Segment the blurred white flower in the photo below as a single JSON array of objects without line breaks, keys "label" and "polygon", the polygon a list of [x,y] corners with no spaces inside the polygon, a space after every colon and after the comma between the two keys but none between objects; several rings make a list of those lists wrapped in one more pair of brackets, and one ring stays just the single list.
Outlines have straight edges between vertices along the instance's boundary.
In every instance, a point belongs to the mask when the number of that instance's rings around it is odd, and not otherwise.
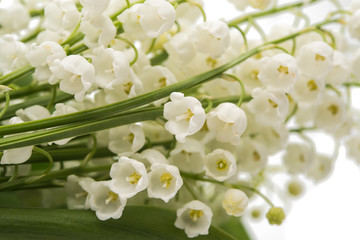
[{"label": "blurred white flower", "polygon": [[313,153],[311,149],[308,145],[296,143],[290,143],[287,147],[285,153],[283,157],[283,162],[285,167],[289,173],[293,174],[306,173],[310,167],[313,162]]},{"label": "blurred white flower", "polygon": [[242,191],[237,189],[228,189],[225,193],[225,194],[222,201],[222,206],[225,210],[227,214],[232,216],[239,217],[243,215],[246,208],[247,208],[248,204],[248,198],[246,194]]},{"label": "blurred white flower", "polygon": [[131,124],[110,129],[109,142],[109,150],[115,153],[124,155],[128,155],[136,152],[144,146],[145,142],[145,137],[144,133],[142,129],[142,125],[138,124]]}]

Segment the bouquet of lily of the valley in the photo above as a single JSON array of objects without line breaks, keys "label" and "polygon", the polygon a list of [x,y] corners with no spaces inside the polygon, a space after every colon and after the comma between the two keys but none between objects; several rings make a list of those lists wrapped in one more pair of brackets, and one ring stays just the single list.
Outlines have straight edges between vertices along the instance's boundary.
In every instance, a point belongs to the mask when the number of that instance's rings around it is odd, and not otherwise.
[{"label": "bouquet of lily of the valley", "polygon": [[[79,0],[2,0],[0,4],[0,136],[0,205],[1,239],[17,239],[105,239],[180,239],[197,237],[207,239],[250,239],[240,219],[245,212],[255,218],[267,218],[270,224],[280,225],[285,218],[285,203],[302,193],[305,180],[319,182],[326,179],[334,165],[339,147],[344,145],[349,157],[359,161],[360,152],[359,115],[351,96],[353,88],[360,86],[360,50],[356,50],[360,36],[360,1],[354,1],[350,10],[346,10],[337,0],[306,0],[280,4],[271,0],[228,0],[238,11],[238,16],[229,21],[207,20],[206,1],[196,0]],[[324,133],[335,141],[332,155],[320,153],[309,133]],[[321,21],[313,22],[307,14],[307,10],[324,3],[329,5],[327,14]],[[264,27],[261,21],[282,14],[289,14],[288,23]],[[252,202],[260,199],[264,214],[256,208],[247,208]]]}]

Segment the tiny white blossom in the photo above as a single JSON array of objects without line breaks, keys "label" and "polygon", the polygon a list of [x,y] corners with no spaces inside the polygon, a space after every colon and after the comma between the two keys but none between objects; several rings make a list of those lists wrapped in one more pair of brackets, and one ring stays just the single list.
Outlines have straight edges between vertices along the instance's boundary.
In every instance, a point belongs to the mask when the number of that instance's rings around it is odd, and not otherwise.
[{"label": "tiny white blossom", "polygon": [[141,158],[146,159],[149,163],[151,165],[155,163],[160,163],[167,164],[169,163],[165,156],[159,151],[155,149],[147,149],[138,154],[136,155],[139,156]]},{"label": "tiny white blossom", "polygon": [[0,33],[4,33],[2,32],[8,33],[15,32],[22,29],[27,27],[30,21],[30,15],[28,9],[22,4],[17,0],[13,0],[11,1],[7,1],[8,4],[5,6],[0,7]]},{"label": "tiny white blossom", "polygon": [[207,118],[207,124],[209,131],[215,133],[217,140],[221,142],[228,142],[234,145],[238,144],[241,136],[245,130],[247,126],[247,118],[245,112],[240,108],[234,104],[228,102],[224,102],[219,105],[213,110],[208,113]]},{"label": "tiny white blossom", "polygon": [[307,172],[307,176],[315,182],[319,182],[323,180],[329,176],[330,175],[333,168],[334,163],[332,159],[328,156],[323,154],[316,154],[316,155],[312,164],[310,167],[309,171]]},{"label": "tiny white blossom", "polygon": [[148,183],[148,179],[147,172],[145,168],[144,164],[134,159],[126,157],[121,157],[117,163],[112,164],[110,171],[110,176],[112,179],[110,182],[110,189],[121,197],[126,198],[130,198],[147,187]]},{"label": "tiny white blossom", "polygon": [[248,138],[244,138],[236,148],[234,153],[238,161],[238,167],[240,171],[243,171],[251,173],[257,173],[264,169],[266,165],[268,160],[268,156],[266,147],[259,141],[257,141],[254,139]]},{"label": "tiny white blossom", "polygon": [[192,138],[186,138],[184,143],[177,142],[175,148],[170,152],[170,156],[169,161],[173,164],[177,166],[180,170],[188,172],[199,173],[204,171],[204,162],[203,157],[205,156],[204,145],[198,141]]},{"label": "tiny white blossom", "polygon": [[228,189],[225,193],[224,198],[223,196],[222,206],[225,210],[227,214],[233,216],[238,217],[242,216],[244,212],[248,205],[248,198],[246,194],[242,191],[237,189]]},{"label": "tiny white blossom", "polygon": [[191,41],[188,41],[189,37],[189,32],[179,32],[174,36],[167,42],[164,45],[165,50],[169,53],[169,58],[171,58],[184,64],[190,61],[195,57],[196,53],[196,48],[195,44]]},{"label": "tiny white blossom", "polygon": [[72,0],[55,0],[55,1],[47,3],[44,9],[44,25],[46,29],[55,31],[59,31],[63,30],[72,31],[76,27],[80,20],[80,13],[77,8],[75,2]]},{"label": "tiny white blossom", "polygon": [[324,77],[332,70],[333,66],[333,49],[329,45],[324,42],[320,41],[316,41],[302,46],[299,51],[297,58],[296,56],[298,66],[302,74],[311,78],[320,78]]},{"label": "tiny white blossom", "polygon": [[145,143],[145,137],[144,133],[140,124],[132,124],[130,125],[122,126],[110,129],[109,142],[108,146],[111,151],[118,154],[126,155],[130,153],[135,153],[143,147]]},{"label": "tiny white blossom", "polygon": [[323,129],[327,131],[334,132],[338,128],[345,122],[346,118],[346,106],[344,101],[336,95],[325,94],[322,100],[316,108],[315,120],[315,125],[319,128]]},{"label": "tiny white blossom", "polygon": [[36,79],[41,82],[43,81],[47,81],[51,84],[55,84],[57,80],[48,67],[53,66],[53,62],[57,59],[61,60],[67,56],[63,48],[57,42],[51,41],[46,41],[38,45],[34,43],[32,44],[29,52],[27,52],[25,56],[29,63],[34,67],[36,67],[34,74],[33,74]]},{"label": "tiny white blossom", "polygon": [[25,55],[28,51],[28,47],[23,43],[15,39],[16,38],[12,35],[4,35],[0,37],[0,73],[4,75],[12,71],[25,66],[28,64]]},{"label": "tiny white blossom", "polygon": [[95,46],[101,45],[105,46],[109,45],[111,41],[115,38],[116,34],[116,28],[113,23],[109,17],[103,14],[101,15],[96,15],[92,17],[89,19],[85,19],[83,18],[80,25],[80,31],[85,34],[84,41],[85,45],[86,45],[90,48],[97,47]]},{"label": "tiny white blossom", "polygon": [[127,201],[126,198],[122,198],[117,194],[112,191],[109,186],[111,182],[107,181],[102,181],[98,182],[93,182],[90,187],[88,197],[88,201],[91,209],[96,212],[97,217],[101,220],[106,220],[111,218],[116,219],[120,218],[121,216]]},{"label": "tiny white blossom", "polygon": [[357,81],[358,83],[360,80],[360,49],[358,49],[353,55],[351,61],[351,72],[354,74]]},{"label": "tiny white blossom", "polygon": [[196,45],[199,52],[209,55],[213,58],[217,58],[221,56],[226,50],[229,46],[230,42],[230,34],[229,27],[224,22],[220,21],[207,21],[197,25],[195,31],[194,36]]},{"label": "tiny white blossom", "polygon": [[144,4],[140,5],[138,12],[138,20],[141,26],[144,30],[146,32],[147,36],[151,38],[155,38],[159,36],[163,33],[171,28],[175,22],[176,17],[176,13],[174,8],[168,1],[164,0],[145,0]]},{"label": "tiny white blossom", "polygon": [[249,0],[249,2],[250,6],[254,8],[263,10],[270,6],[273,1],[274,0]]},{"label": "tiny white blossom", "polygon": [[348,21],[347,27],[348,25],[349,32],[352,37],[357,39],[360,40],[360,9],[358,9],[351,15]]},{"label": "tiny white blossom", "polygon": [[292,92],[292,96],[298,103],[305,104],[317,104],[320,100],[325,90],[325,82],[324,78],[320,78],[320,79],[305,77],[302,74],[296,82]]},{"label": "tiny white blossom", "polygon": [[95,182],[92,178],[86,177],[79,177],[75,175],[70,175],[67,177],[67,181],[65,185],[65,189],[67,194],[67,200],[66,198],[67,206],[70,209],[86,209],[90,207],[86,205],[86,200],[88,195],[88,191],[90,187],[91,183]]},{"label": "tiny white blossom", "polygon": [[77,55],[70,55],[61,60],[54,60],[54,66],[50,67],[50,69],[57,78],[60,79],[60,83],[59,87],[61,91],[74,95],[76,101],[83,101],[85,94],[93,85],[95,81],[95,71],[93,65],[87,61],[84,57]]},{"label": "tiny white blossom", "polygon": [[[31,157],[32,151],[34,146],[28,146],[24,147],[18,148],[4,150],[1,159],[1,164],[20,164],[25,162]],[[18,117],[14,117],[9,120],[9,125],[21,123],[25,122]]]},{"label": "tiny white blossom", "polygon": [[326,80],[326,83],[330,84],[335,87],[339,86],[343,83],[348,81],[349,80],[351,71],[350,70],[350,66],[345,56],[342,52],[335,50],[333,54],[333,60],[334,66],[333,68],[326,77],[325,82]]},{"label": "tiny white blossom", "polygon": [[249,58],[240,64],[238,68],[236,68],[236,75],[244,83],[246,91],[250,93],[253,89],[264,86],[263,85],[258,76],[261,70],[261,61],[257,60],[253,58]]},{"label": "tiny white blossom", "polygon": [[265,90],[257,88],[252,91],[252,95],[253,99],[247,104],[248,110],[255,116],[255,120],[259,123],[265,126],[276,126],[284,122],[288,112],[289,106],[289,101],[287,97],[283,91],[273,90]]},{"label": "tiny white blossom", "polygon": [[222,149],[215,149],[215,150],[205,156],[204,160],[205,164],[205,174],[219,181],[224,181],[228,179],[233,176],[236,172],[237,169],[236,160],[233,154],[230,152],[226,150]]},{"label": "tiny white blossom", "polygon": [[148,173],[149,184],[147,189],[149,198],[158,198],[162,199],[166,203],[174,197],[183,184],[183,181],[180,175],[180,173],[177,167],[171,165],[158,163],[154,163],[151,167],[151,172]]},{"label": "tiny white blossom", "polygon": [[175,225],[177,228],[184,229],[186,234],[189,238],[193,238],[199,235],[207,235],[210,227],[213,214],[211,210],[207,205],[202,202],[197,200],[190,201],[181,208],[177,210],[177,218],[175,222]]},{"label": "tiny white blossom", "polygon": [[296,143],[292,143],[287,146],[285,154],[283,158],[284,165],[288,172],[292,174],[306,173],[313,161],[313,155],[312,151],[308,145]]},{"label": "tiny white blossom", "polygon": [[296,61],[294,57],[288,54],[281,53],[269,58],[264,57],[261,61],[261,69],[258,75],[258,77],[263,84],[268,88],[278,90],[282,90],[287,92],[291,90],[297,78],[297,66]]},{"label": "tiny white blossom", "polygon": [[184,93],[174,92],[170,95],[171,102],[166,103],[164,106],[164,117],[168,120],[165,125],[165,129],[176,136],[177,141],[181,142],[185,142],[185,137],[193,134],[199,131],[203,126],[205,122],[205,112],[200,102],[196,98],[192,97],[184,97]]},{"label": "tiny white blossom", "polygon": [[235,6],[237,10],[242,11],[246,9],[246,8],[249,4],[249,0],[228,0],[229,2]]},{"label": "tiny white blossom", "polygon": [[349,137],[346,141],[345,143],[346,151],[348,158],[352,159],[353,160],[357,163],[360,163],[360,136],[358,132],[356,133],[358,134],[354,134]]}]

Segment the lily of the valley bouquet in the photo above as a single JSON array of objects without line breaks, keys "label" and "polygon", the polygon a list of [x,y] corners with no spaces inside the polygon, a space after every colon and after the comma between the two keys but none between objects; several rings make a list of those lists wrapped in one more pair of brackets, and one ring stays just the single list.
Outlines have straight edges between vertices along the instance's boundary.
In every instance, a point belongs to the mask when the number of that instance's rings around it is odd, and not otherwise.
[{"label": "lily of the valley bouquet", "polygon": [[[292,197],[302,193],[305,180],[320,182],[331,173],[338,148],[344,145],[350,158],[360,161],[359,115],[351,101],[352,88],[360,86],[360,50],[356,50],[360,34],[360,1],[354,1],[349,11],[336,0],[293,1],[285,5],[269,0],[228,0],[238,11],[238,16],[230,21],[208,20],[204,7],[206,0],[149,0],[143,1],[121,0],[2,0],[0,4],[0,97],[1,101],[0,152],[0,203],[4,208],[0,208],[1,236],[5,239],[25,239],[29,236],[50,239],[112,239],[117,236],[121,239],[180,239],[197,237],[207,239],[250,239],[240,220],[244,213],[256,218],[267,218],[270,224],[281,225],[288,211],[284,206]],[[324,133],[335,141],[332,155],[320,153],[309,133]],[[330,5],[330,11],[320,22],[312,22],[307,14],[308,9],[324,2]],[[282,14],[290,15],[288,22],[271,28],[262,26],[261,20]],[[259,208],[247,206],[260,199]],[[281,175],[286,181],[275,181]],[[218,1],[219,9],[224,2]]]}]

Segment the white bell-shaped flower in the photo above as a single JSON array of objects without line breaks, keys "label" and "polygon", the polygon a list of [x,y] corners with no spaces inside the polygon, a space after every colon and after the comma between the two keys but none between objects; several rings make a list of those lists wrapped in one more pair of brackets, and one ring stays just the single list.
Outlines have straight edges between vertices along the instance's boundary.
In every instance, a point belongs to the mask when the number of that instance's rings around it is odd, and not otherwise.
[{"label": "white bell-shaped flower", "polygon": [[248,110],[255,116],[255,120],[259,123],[265,126],[276,126],[284,122],[288,112],[289,106],[289,101],[287,97],[283,91],[273,90],[266,90],[259,88],[257,88],[252,91],[252,96],[253,98],[247,105]]},{"label": "white bell-shaped flower", "polygon": [[139,77],[143,83],[144,88],[144,92],[148,92],[153,91],[158,89],[172,84],[178,81],[176,79],[175,77],[171,71],[167,68],[162,66],[145,66],[141,71],[139,74]]},{"label": "white bell-shaped flower", "polygon": [[101,45],[100,47],[93,49],[94,56],[92,56],[92,63],[95,69],[96,77],[95,83],[100,87],[106,89],[113,89],[117,85],[124,84],[126,81],[130,73],[130,69],[129,62],[127,58],[124,53],[120,51],[116,51],[111,48],[105,48]]},{"label": "white bell-shaped flower", "polygon": [[91,48],[99,46],[97,45],[108,46],[115,37],[116,35],[116,28],[113,23],[109,17],[103,14],[101,15],[96,15],[88,19],[83,18],[80,25],[80,31],[85,34],[84,41],[85,45]]},{"label": "white bell-shaped flower", "polygon": [[191,41],[189,41],[190,36],[188,31],[186,32],[180,32],[173,36],[169,41],[164,44],[164,47],[168,54],[169,54],[169,58],[179,61],[183,64],[187,63],[193,59],[195,57],[196,53],[196,48],[195,44]]},{"label": "white bell-shaped flower", "polygon": [[84,57],[77,55],[70,55],[61,60],[54,60],[54,66],[50,67],[50,69],[57,78],[60,79],[60,83],[59,87],[61,91],[74,95],[76,101],[83,101],[84,97],[86,93],[93,85],[95,81],[95,70],[92,64],[87,61]]},{"label": "white bell-shaped flower", "polygon": [[[79,177],[75,175],[69,175],[67,178],[66,185],[65,183],[65,188],[67,195],[66,201],[67,203],[67,207],[70,209],[88,209],[89,207],[86,203],[87,198],[89,189],[90,189],[90,185],[95,181],[92,178],[88,177]],[[81,186],[80,184],[81,181]]]},{"label": "white bell-shaped flower", "polygon": [[348,24],[347,24],[349,32],[352,37],[357,39],[360,40],[360,9],[358,9],[351,15],[348,21]]},{"label": "white bell-shaped flower", "polygon": [[148,178],[146,169],[143,163],[131,158],[125,157],[121,157],[117,163],[112,164],[110,171],[110,176],[112,179],[110,182],[110,188],[113,192],[118,194],[121,197],[126,198],[130,198],[146,188],[148,185]]},{"label": "white bell-shaped flower", "polygon": [[294,57],[288,54],[281,53],[276,55],[269,58],[263,58],[260,63],[261,65],[261,69],[258,75],[258,77],[263,84],[265,86],[270,89],[281,90],[288,92],[291,90],[297,78],[298,73],[296,61]]},{"label": "white bell-shaped flower", "polygon": [[223,54],[224,54],[230,43],[230,33],[229,28],[225,22],[219,21],[208,21],[199,24],[195,27],[194,38],[198,51],[207,55],[213,58],[219,58]]},{"label": "white bell-shaped flower", "polygon": [[175,166],[171,165],[158,163],[154,163],[151,167],[151,172],[148,173],[149,184],[147,189],[149,198],[157,198],[161,199],[166,203],[174,197],[183,184],[183,181],[180,175],[179,169]]},{"label": "white bell-shaped flower", "polygon": [[[32,151],[34,146],[28,146],[24,147],[18,148],[4,150],[1,159],[1,164],[20,164],[25,162],[31,157]],[[14,117],[9,120],[9,125],[22,123],[25,122],[18,117]]]},{"label": "white bell-shaped flower", "polygon": [[177,210],[177,217],[175,223],[176,227],[184,230],[188,238],[193,238],[199,235],[207,235],[210,227],[213,214],[211,210],[207,205],[202,202],[197,200],[190,201],[181,208]]},{"label": "white bell-shaped flower", "polygon": [[273,0],[249,0],[249,2],[250,6],[256,9],[258,9],[263,10],[267,8],[272,4]]},{"label": "white bell-shaped flower", "polygon": [[186,138],[184,143],[177,142],[175,147],[170,153],[169,161],[183,171],[195,173],[200,173],[204,171],[204,162],[203,157],[205,156],[204,145],[198,141],[192,138]]},{"label": "white bell-shaped flower", "polygon": [[50,113],[48,109],[42,106],[38,105],[34,105],[24,109],[20,109],[16,111],[16,115],[26,122],[29,121],[33,121],[42,119],[46,118],[50,118]]},{"label": "white bell-shaped flower", "polygon": [[136,4],[127,9],[117,17],[118,21],[122,23],[124,31],[130,39],[133,39],[142,40],[148,37],[146,33],[140,24],[140,22],[138,18],[139,14],[139,10],[141,6],[141,4]]},{"label": "white bell-shaped flower", "polygon": [[86,18],[90,18],[97,15],[100,15],[105,12],[109,5],[109,0],[104,0],[100,1],[96,0],[80,0],[80,4],[83,6],[82,9],[82,15],[86,17]]},{"label": "white bell-shaped flower", "polygon": [[348,81],[350,77],[351,69],[350,71],[350,66],[345,56],[342,52],[335,50],[333,54],[333,60],[334,66],[333,68],[326,77],[325,82],[332,85],[333,86],[339,86],[343,83]]},{"label": "white bell-shaped flower", "polygon": [[268,161],[268,156],[266,147],[259,141],[257,141],[254,139],[248,138],[244,138],[241,142],[236,148],[234,153],[238,162],[238,167],[239,171],[247,172],[252,173],[257,173],[264,169]]},{"label": "white bell-shaped flower", "polygon": [[302,46],[299,50],[298,56],[296,58],[298,66],[302,74],[311,78],[323,78],[332,70],[333,66],[333,49],[329,45],[324,42],[320,41],[316,41]]},{"label": "white bell-shaped flower", "polygon": [[353,160],[357,163],[360,163],[360,136],[358,132],[356,133],[358,134],[354,134],[347,139],[345,143],[347,157]]},{"label": "white bell-shaped flower", "polygon": [[55,31],[59,31],[63,30],[72,31],[76,27],[80,20],[81,15],[76,6],[75,2],[72,0],[55,0],[47,3],[44,9],[44,27],[49,30]]},{"label": "white bell-shaped flower", "polygon": [[234,145],[238,144],[241,136],[245,130],[247,126],[247,118],[245,112],[240,108],[232,103],[226,102],[220,104],[213,110],[208,113],[207,118],[207,126],[210,132],[216,133],[216,139],[221,142],[228,142]]},{"label": "white bell-shaped flower", "polygon": [[226,150],[222,149],[215,149],[215,150],[205,156],[204,160],[205,164],[205,174],[219,181],[224,181],[228,179],[233,176],[236,172],[237,169],[236,160],[233,154],[230,152]]},{"label": "white bell-shaped flower", "polygon": [[233,5],[234,5],[237,10],[242,11],[246,9],[246,8],[249,4],[249,0],[227,0]]},{"label": "white bell-shaped flower", "polygon": [[155,163],[169,164],[169,163],[165,156],[159,151],[155,149],[147,149],[138,154],[136,155],[139,156],[141,158],[146,159],[150,165],[154,164]]},{"label": "white bell-shaped flower", "polygon": [[48,66],[52,66],[54,61],[57,59],[61,60],[66,57],[66,53],[62,47],[57,42],[51,41],[46,41],[38,45],[34,43],[31,46],[30,50],[25,56],[29,63],[34,67],[36,67],[35,71],[33,75],[38,81],[47,81],[51,84],[55,84],[57,80],[50,70]]},{"label": "white bell-shaped flower", "polygon": [[333,132],[343,124],[346,119],[346,106],[344,101],[339,97],[337,95],[325,94],[320,103],[316,108],[315,120],[315,124],[317,128],[323,129],[327,131]]},{"label": "white bell-shaped flower", "polygon": [[1,27],[0,32],[1,34],[6,33],[10,33],[18,31],[27,27],[30,22],[30,15],[28,10],[25,5],[21,3],[17,0],[11,0],[13,1],[8,1],[0,7],[0,25]]},{"label": "white bell-shaped flower", "polygon": [[145,142],[145,136],[141,124],[132,124],[130,125],[122,126],[110,129],[109,142],[108,146],[111,151],[118,154],[126,155],[137,152],[139,150],[144,146]]},{"label": "white bell-shaped flower", "polygon": [[325,82],[323,78],[318,79],[306,77],[302,75],[301,75],[299,79],[296,82],[292,92],[292,96],[296,102],[303,104],[314,104],[318,103],[324,92],[325,88]]},{"label": "white bell-shaped flower", "polygon": [[28,46],[23,43],[15,39],[16,38],[12,35],[5,35],[0,37],[0,73],[3,75],[8,73],[12,71],[25,66],[28,64],[25,55],[28,51]]},{"label": "white bell-shaped flower", "polygon": [[246,194],[242,191],[237,189],[228,189],[225,193],[225,194],[222,201],[222,206],[225,210],[228,215],[238,217],[242,216],[248,205],[248,198]]},{"label": "white bell-shaped flower", "polygon": [[315,182],[319,182],[327,178],[331,173],[333,168],[334,162],[329,156],[322,154],[316,154],[316,155],[312,164],[310,167],[309,171],[307,172],[307,176]]},{"label": "white bell-shaped flower", "polygon": [[88,196],[88,200],[90,207],[93,211],[96,211],[96,215],[99,219],[103,221],[111,218],[116,219],[120,218],[122,214],[127,201],[126,198],[121,197],[110,189],[110,181],[102,181],[98,182],[93,182],[90,187]]},{"label": "white bell-shaped flower", "polygon": [[144,4],[140,5],[138,12],[138,20],[141,26],[144,30],[146,32],[147,36],[151,38],[155,38],[159,36],[163,33],[167,31],[172,27],[175,22],[176,17],[176,13],[174,8],[168,1],[164,0],[145,0]]},{"label": "white bell-shaped flower", "polygon": [[235,71],[235,75],[240,78],[242,82],[243,81],[246,91],[250,93],[253,89],[258,88],[263,86],[263,84],[260,80],[258,76],[260,72],[261,68],[261,61],[257,60],[253,58],[248,58],[238,66]]},{"label": "white bell-shaped flower", "polygon": [[283,158],[284,165],[285,167],[289,173],[294,174],[306,173],[307,171],[310,167],[313,162],[313,154],[311,149],[308,145],[296,143],[290,143],[287,147],[284,155]]},{"label": "white bell-shaped flower", "polygon": [[359,83],[360,79],[360,49],[359,49],[357,50],[356,50],[352,57],[351,62],[351,71],[354,75]]},{"label": "white bell-shaped flower", "polygon": [[164,106],[164,117],[168,120],[165,125],[165,129],[176,136],[177,141],[181,142],[185,142],[185,137],[193,134],[199,131],[204,125],[206,116],[201,104],[196,98],[192,97],[184,97],[184,93],[174,92],[170,95],[171,102],[166,103]]}]

